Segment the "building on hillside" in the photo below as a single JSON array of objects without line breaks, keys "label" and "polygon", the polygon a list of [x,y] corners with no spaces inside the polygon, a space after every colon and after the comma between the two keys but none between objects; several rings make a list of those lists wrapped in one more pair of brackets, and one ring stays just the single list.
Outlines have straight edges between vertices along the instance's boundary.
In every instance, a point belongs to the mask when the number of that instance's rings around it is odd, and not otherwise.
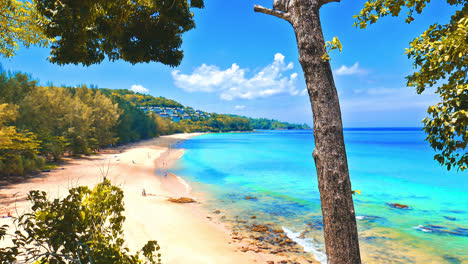
[{"label": "building on hillside", "polygon": [[171,115],[170,114],[171,119],[175,122],[179,122],[181,120],[180,116],[179,116],[175,114]]}]

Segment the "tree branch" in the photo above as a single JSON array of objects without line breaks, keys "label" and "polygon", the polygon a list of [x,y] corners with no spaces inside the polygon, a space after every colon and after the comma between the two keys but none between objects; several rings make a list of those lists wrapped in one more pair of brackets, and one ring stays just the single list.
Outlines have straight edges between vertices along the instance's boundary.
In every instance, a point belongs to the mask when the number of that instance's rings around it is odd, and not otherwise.
[{"label": "tree branch", "polygon": [[255,5],[254,7],[254,11],[257,12],[266,14],[274,16],[285,20],[291,23],[289,14],[287,13],[271,9],[269,9],[259,5]]},{"label": "tree branch", "polygon": [[331,2],[340,2],[340,0],[319,0],[319,5],[320,7]]}]

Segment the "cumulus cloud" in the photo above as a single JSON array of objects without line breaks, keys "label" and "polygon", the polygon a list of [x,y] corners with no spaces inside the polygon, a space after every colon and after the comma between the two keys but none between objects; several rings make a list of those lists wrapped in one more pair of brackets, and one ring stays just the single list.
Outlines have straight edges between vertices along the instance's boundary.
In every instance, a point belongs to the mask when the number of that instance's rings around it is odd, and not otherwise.
[{"label": "cumulus cloud", "polygon": [[235,108],[237,110],[242,110],[246,108],[246,106],[244,105],[236,105]]},{"label": "cumulus cloud", "polygon": [[281,53],[275,54],[273,62],[251,76],[247,78],[246,73],[250,70],[246,68],[241,68],[235,63],[228,69],[223,70],[216,66],[203,64],[194,70],[192,74],[182,74],[179,70],[172,71],[172,76],[177,87],[189,92],[198,92],[219,93],[220,98],[228,101],[239,98],[248,100],[282,94],[297,95],[299,92],[296,87],[297,73],[282,75],[293,69],[293,63],[285,63],[285,58]]},{"label": "cumulus cloud", "polygon": [[338,75],[363,75],[367,73],[367,71],[359,67],[359,63],[357,61],[355,64],[350,67],[345,66],[347,65],[342,65],[339,69],[335,70],[335,74]]},{"label": "cumulus cloud", "polygon": [[141,85],[138,85],[134,84],[136,85],[132,85],[130,90],[136,92],[141,93],[145,93],[149,92],[149,90]]}]

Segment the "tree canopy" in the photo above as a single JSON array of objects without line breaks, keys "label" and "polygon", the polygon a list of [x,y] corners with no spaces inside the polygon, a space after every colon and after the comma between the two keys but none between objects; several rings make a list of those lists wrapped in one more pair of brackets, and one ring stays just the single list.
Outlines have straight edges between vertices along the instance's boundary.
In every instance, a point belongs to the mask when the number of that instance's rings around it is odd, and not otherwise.
[{"label": "tree canopy", "polygon": [[47,46],[50,40],[44,35],[41,29],[45,21],[36,11],[33,3],[28,1],[14,0],[0,0],[0,54],[8,58],[14,56],[16,51],[19,47],[20,44],[28,47],[32,45]]},{"label": "tree canopy", "polygon": [[[427,140],[432,148],[439,152],[433,158],[449,170],[454,167],[460,170],[465,170],[468,166],[468,154],[466,150],[468,141],[468,15],[468,0],[447,0],[447,4],[460,7],[451,17],[450,21],[446,24],[434,23],[424,32],[413,40],[406,52],[408,58],[413,60],[413,65],[416,70],[413,74],[406,77],[408,86],[416,88],[417,93],[421,94],[429,87],[437,86],[436,92],[440,97],[440,102],[435,105],[429,107],[427,111],[429,115],[423,120],[424,129],[427,134]],[[406,0],[402,1],[386,0],[372,0],[365,3],[364,7],[356,17],[354,26],[365,28],[370,24],[376,23],[380,18],[390,15],[398,17],[403,10],[407,11],[405,20],[408,24],[415,20],[414,13],[421,14],[431,0]]]},{"label": "tree canopy", "polygon": [[72,0],[61,1],[57,0],[35,0],[37,12],[45,18],[45,22],[42,27],[43,31],[48,38],[55,39],[51,47],[51,56],[49,60],[60,65],[70,63],[88,65],[102,62],[106,57],[112,61],[121,59],[134,64],[142,62],[159,62],[173,67],[179,65],[183,57],[183,52],[180,48],[182,41],[181,34],[194,28],[193,14],[189,8],[204,8],[203,0],[137,0],[133,1],[121,0],[100,0],[94,1]]}]

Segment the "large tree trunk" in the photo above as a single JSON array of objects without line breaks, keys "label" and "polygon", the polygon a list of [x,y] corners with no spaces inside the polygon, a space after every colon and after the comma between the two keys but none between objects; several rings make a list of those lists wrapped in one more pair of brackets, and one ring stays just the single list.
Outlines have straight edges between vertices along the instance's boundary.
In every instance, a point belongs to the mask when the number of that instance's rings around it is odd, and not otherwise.
[{"label": "large tree trunk", "polygon": [[313,152],[317,171],[323,218],[325,242],[328,263],[361,263],[356,222],[344,140],[340,106],[331,68],[329,62],[322,59],[325,49],[325,44],[321,27],[319,12],[321,6],[330,2],[336,2],[340,0],[274,0],[274,10],[256,6],[255,11],[273,15],[284,19],[291,23],[295,31],[299,52],[299,59],[304,73],[313,113],[315,148]]}]

